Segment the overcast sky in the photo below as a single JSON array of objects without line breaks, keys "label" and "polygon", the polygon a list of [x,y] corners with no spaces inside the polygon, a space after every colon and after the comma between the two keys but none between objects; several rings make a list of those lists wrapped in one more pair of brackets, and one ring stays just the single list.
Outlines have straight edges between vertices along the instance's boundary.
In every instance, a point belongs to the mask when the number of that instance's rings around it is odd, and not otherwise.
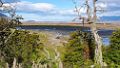
[{"label": "overcast sky", "polygon": [[[76,17],[76,13],[74,11],[74,5],[72,1],[73,0],[21,0],[21,1],[17,3],[17,14],[22,15],[24,19],[25,20],[29,20],[44,21],[71,21]],[[102,13],[98,13],[98,15],[102,20],[107,21],[119,21],[120,19],[120,0],[98,0],[99,2],[98,1],[98,6],[100,6],[104,9],[106,10]],[[76,0],[81,2],[79,2],[81,6],[84,3],[83,0]],[[85,11],[85,9],[82,9],[81,12],[84,13]],[[7,1],[9,0],[5,0]]]}]

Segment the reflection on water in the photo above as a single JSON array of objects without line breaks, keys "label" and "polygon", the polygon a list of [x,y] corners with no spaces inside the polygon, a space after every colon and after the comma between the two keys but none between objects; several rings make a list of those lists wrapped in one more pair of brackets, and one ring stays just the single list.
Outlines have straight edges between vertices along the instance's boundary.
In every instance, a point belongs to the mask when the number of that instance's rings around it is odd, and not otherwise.
[{"label": "reflection on water", "polygon": [[[88,28],[83,27],[85,28],[81,27],[83,28],[80,27],[76,27],[62,26],[23,26],[21,27],[16,27],[19,29],[34,30],[35,32],[35,30],[40,31],[52,32],[58,34],[64,35],[68,35],[72,32],[80,29],[80,28],[85,30],[82,31],[89,32],[90,32],[90,29]],[[103,44],[105,45],[109,45],[110,41],[109,42],[109,37],[112,33],[114,30],[99,30],[98,33],[102,38]]]}]

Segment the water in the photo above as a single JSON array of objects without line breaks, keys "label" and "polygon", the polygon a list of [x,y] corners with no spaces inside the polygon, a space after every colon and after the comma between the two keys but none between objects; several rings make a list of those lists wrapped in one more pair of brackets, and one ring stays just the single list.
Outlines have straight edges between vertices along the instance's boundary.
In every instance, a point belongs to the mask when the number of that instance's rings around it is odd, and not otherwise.
[{"label": "water", "polygon": [[[71,32],[82,29],[84,31],[90,32],[90,29],[85,27],[81,27],[75,26],[77,27],[71,26],[20,26],[22,27],[17,27],[17,29],[23,29],[28,30],[32,30],[36,31],[34,30],[41,31],[54,32],[58,34],[67,35],[69,35]],[[114,30],[107,30],[101,29],[103,30],[99,30],[98,33],[102,38],[102,41],[104,45],[109,45],[110,42],[109,37],[112,33]]]},{"label": "water", "polygon": [[105,36],[107,37],[102,37],[102,41],[104,45],[109,45],[110,43],[110,41],[109,36]]}]

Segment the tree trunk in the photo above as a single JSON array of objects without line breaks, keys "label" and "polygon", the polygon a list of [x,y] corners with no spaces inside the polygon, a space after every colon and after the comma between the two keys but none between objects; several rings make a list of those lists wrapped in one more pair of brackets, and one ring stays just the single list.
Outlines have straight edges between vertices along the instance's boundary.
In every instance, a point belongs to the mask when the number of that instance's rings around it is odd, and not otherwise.
[{"label": "tree trunk", "polygon": [[95,39],[96,44],[95,53],[95,64],[102,66],[103,65],[102,52],[102,47],[101,49],[102,45],[102,44],[100,36],[98,34],[96,29],[94,28],[91,29]]},{"label": "tree trunk", "polygon": [[15,57],[14,59],[12,68],[16,68],[16,63],[17,65],[16,59]]},{"label": "tree trunk", "polygon": [[95,64],[100,66],[101,68],[103,66],[103,62],[102,53],[102,43],[101,38],[98,34],[98,32],[96,28],[96,23],[97,19],[96,12],[97,12],[96,7],[96,0],[93,0],[93,4],[94,12],[93,17],[93,21],[91,29],[95,39],[96,44],[95,53]]}]

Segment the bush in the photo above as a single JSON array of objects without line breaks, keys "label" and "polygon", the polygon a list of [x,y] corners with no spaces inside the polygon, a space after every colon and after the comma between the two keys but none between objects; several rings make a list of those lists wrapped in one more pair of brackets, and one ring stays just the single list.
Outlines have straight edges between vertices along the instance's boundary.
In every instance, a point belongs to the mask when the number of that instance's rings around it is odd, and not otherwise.
[{"label": "bush", "polygon": [[88,66],[91,65],[94,58],[94,41],[93,36],[89,33],[82,32],[80,31],[76,31],[78,32],[73,32],[70,37],[71,37],[68,44],[66,46],[66,50],[67,48],[66,53],[63,60],[64,62],[64,66],[65,64],[66,68],[70,68],[68,66],[72,67],[73,68],[77,68],[84,67],[88,65]]},{"label": "bush", "polygon": [[[31,65],[34,60],[36,64],[37,63],[41,63],[42,61],[42,64],[44,60],[45,62],[45,58],[46,58],[44,54],[42,52],[43,48],[43,44],[40,42],[39,35],[35,34],[32,34],[27,31],[22,31],[16,30],[15,32],[11,37],[5,45],[4,43],[4,48],[2,49],[5,54],[4,59],[5,57],[6,62],[8,62],[10,66],[11,65],[12,65],[14,58],[16,58],[18,63],[21,63],[26,66],[29,66]],[[28,67],[24,67],[26,68]]]},{"label": "bush", "polygon": [[107,62],[107,64],[111,67],[117,68],[115,67],[119,68],[120,66],[120,29],[116,30],[118,31],[113,32],[112,36],[110,38],[110,45],[106,50],[105,54],[104,55],[105,62]]}]

